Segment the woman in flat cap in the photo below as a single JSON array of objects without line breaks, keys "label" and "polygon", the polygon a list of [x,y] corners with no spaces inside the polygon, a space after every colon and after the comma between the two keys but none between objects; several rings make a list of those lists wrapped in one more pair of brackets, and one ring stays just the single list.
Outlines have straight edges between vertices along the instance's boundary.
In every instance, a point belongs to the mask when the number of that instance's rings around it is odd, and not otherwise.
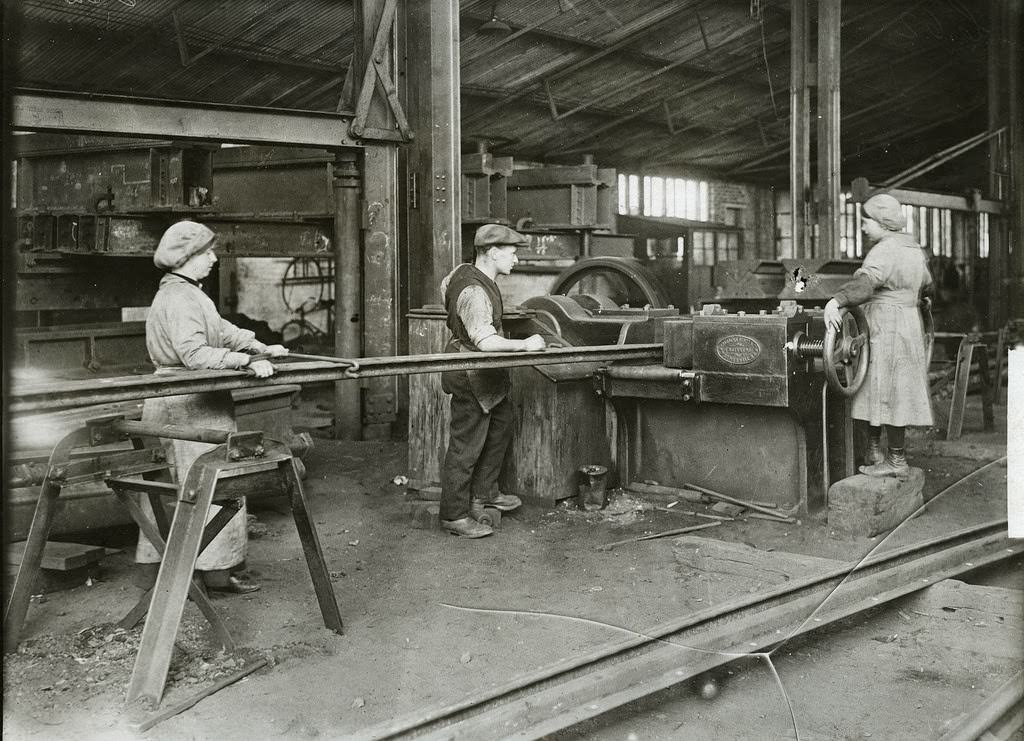
[{"label": "woman in flat cap", "polygon": [[[891,476],[902,478],[910,474],[905,455],[905,429],[907,425],[930,426],[933,422],[927,379],[926,341],[919,306],[921,294],[933,288],[926,255],[914,237],[903,231],[907,222],[900,203],[889,194],[877,194],[863,204],[862,232],[874,243],[852,280],[845,284],[825,306],[824,317],[827,324],[838,331],[840,324],[840,307],[862,305],[870,331],[870,360],[865,381],[852,400],[852,417],[869,423],[869,447],[866,464],[860,467],[860,472],[872,476]],[[881,447],[881,426],[885,426],[887,450]]]},{"label": "woman in flat cap", "polygon": [[[201,281],[208,276],[217,260],[215,233],[203,224],[185,220],[172,225],[163,235],[154,253],[154,264],[165,272],[146,319],[146,348],[159,376],[209,369],[247,369],[259,378],[274,374],[274,366],[268,360],[254,360],[252,354],[287,355],[287,349],[280,345],[267,346],[256,340],[253,331],[241,329],[221,318],[214,303],[203,291]],[[146,399],[143,408],[142,420],[163,425],[182,425],[231,431],[236,430],[233,400],[230,390]],[[243,500],[241,509],[199,556],[196,566],[209,589],[239,593],[255,591],[259,586],[239,580],[232,572],[244,562],[247,542],[246,508]],[[179,484],[198,456],[216,446],[206,443],[165,439],[162,443]],[[136,562],[151,565],[152,579],[161,556],[141,532],[136,553]],[[148,515],[153,516],[148,501],[144,497],[141,504]],[[221,508],[213,504],[208,520]]]}]

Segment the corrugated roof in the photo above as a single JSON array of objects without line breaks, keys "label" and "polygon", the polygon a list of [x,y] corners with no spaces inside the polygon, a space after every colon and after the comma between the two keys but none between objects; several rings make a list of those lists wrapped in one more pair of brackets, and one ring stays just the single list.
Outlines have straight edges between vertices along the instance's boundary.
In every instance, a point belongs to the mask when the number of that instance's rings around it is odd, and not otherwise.
[{"label": "corrugated roof", "polygon": [[[491,140],[495,152],[535,161],[572,162],[590,152],[600,164],[634,171],[645,167],[781,183],[788,182],[789,4],[719,0],[463,0],[460,11],[463,135],[468,147],[480,139]],[[351,0],[24,0],[19,4],[18,83],[23,86],[327,111],[335,110],[353,45],[355,14]],[[843,0],[842,72],[844,180],[861,175],[877,181],[986,128],[987,5],[962,2],[883,4],[873,0]],[[953,169],[956,189],[985,186],[984,156],[980,150]],[[480,30],[493,14],[510,26],[510,34],[494,36]]]}]

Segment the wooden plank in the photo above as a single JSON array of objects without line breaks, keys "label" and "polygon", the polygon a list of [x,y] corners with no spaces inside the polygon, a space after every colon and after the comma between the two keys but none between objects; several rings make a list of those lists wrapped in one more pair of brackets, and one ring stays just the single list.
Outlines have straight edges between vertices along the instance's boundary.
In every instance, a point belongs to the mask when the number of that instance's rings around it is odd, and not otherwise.
[{"label": "wooden plank", "polygon": [[159,723],[189,709],[205,698],[258,670],[269,663],[267,658],[259,659],[191,696],[183,701],[178,703],[135,724],[134,728],[137,732],[143,733]]},{"label": "wooden plank", "polygon": [[946,440],[957,440],[961,438],[966,400],[970,377],[970,370],[975,344],[965,338],[961,343],[958,352],[953,387],[951,395],[946,435]]},{"label": "wooden plank", "polygon": [[676,560],[685,567],[703,573],[717,575],[726,574],[772,585],[782,584],[797,579],[812,577],[839,568],[842,564],[838,561],[783,551],[768,551],[745,544],[691,536],[675,540],[673,546]]},{"label": "wooden plank", "polygon": [[[69,571],[98,562],[106,555],[106,549],[101,546],[96,546],[74,543],[47,541],[44,547],[41,564],[41,568],[57,571]],[[25,541],[9,544],[5,552],[6,563],[13,565],[21,565],[25,548]]]}]

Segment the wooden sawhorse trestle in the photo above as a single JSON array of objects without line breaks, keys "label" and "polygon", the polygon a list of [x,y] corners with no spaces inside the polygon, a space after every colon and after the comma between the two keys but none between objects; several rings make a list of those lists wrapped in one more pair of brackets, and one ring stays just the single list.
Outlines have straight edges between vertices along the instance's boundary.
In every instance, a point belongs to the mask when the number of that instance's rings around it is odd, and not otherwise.
[{"label": "wooden sawhorse trestle", "polygon": [[[952,367],[953,375],[948,412],[940,409],[937,422],[942,422],[943,416],[946,429],[945,440],[959,440],[963,434],[964,419],[971,379],[976,378],[979,384],[982,405],[983,429],[989,431],[995,429],[993,403],[997,395],[997,386],[993,385],[989,370],[988,345],[976,334],[961,335],[936,333],[936,338],[946,340],[960,338],[956,359]],[[936,383],[933,388],[939,388],[940,384]],[[944,378],[948,380],[948,370]],[[944,381],[940,375],[940,382]]]},{"label": "wooden sawhorse trestle", "polygon": [[[128,509],[136,523],[163,556],[155,584],[119,624],[128,628],[147,615],[126,699],[129,704],[141,701],[156,706],[162,697],[175,640],[187,597],[191,597],[210,623],[219,641],[229,649],[234,643],[193,573],[199,554],[239,510],[238,500],[241,496],[287,494],[326,628],[342,633],[342,621],[324,557],[292,455],[286,445],[264,438],[261,432],[235,432],[133,422],[117,416],[92,420],[60,441],[51,454],[25,549],[4,616],[4,652],[16,650],[46,542],[55,516],[62,487],[92,481],[104,481]],[[180,486],[151,478],[168,476],[168,465],[159,442],[160,437],[215,443],[217,447],[197,457]],[[130,440],[134,449],[80,456],[82,448]],[[151,520],[134,499],[132,491],[148,495],[154,515]],[[168,525],[162,499],[170,495],[178,498],[172,521]],[[207,524],[208,512],[213,502],[223,507]]]}]

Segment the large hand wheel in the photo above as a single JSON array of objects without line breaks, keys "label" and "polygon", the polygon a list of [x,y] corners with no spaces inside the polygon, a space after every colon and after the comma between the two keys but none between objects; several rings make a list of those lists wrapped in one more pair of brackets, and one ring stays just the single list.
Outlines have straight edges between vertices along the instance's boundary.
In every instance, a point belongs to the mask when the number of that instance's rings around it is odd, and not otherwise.
[{"label": "large hand wheel", "polygon": [[[841,309],[841,324],[838,332],[826,326],[822,355],[828,385],[836,392],[846,397],[851,397],[859,390],[865,379],[869,363],[870,333],[866,318],[860,307],[852,306]],[[838,376],[840,367],[843,372],[843,380]]]}]

